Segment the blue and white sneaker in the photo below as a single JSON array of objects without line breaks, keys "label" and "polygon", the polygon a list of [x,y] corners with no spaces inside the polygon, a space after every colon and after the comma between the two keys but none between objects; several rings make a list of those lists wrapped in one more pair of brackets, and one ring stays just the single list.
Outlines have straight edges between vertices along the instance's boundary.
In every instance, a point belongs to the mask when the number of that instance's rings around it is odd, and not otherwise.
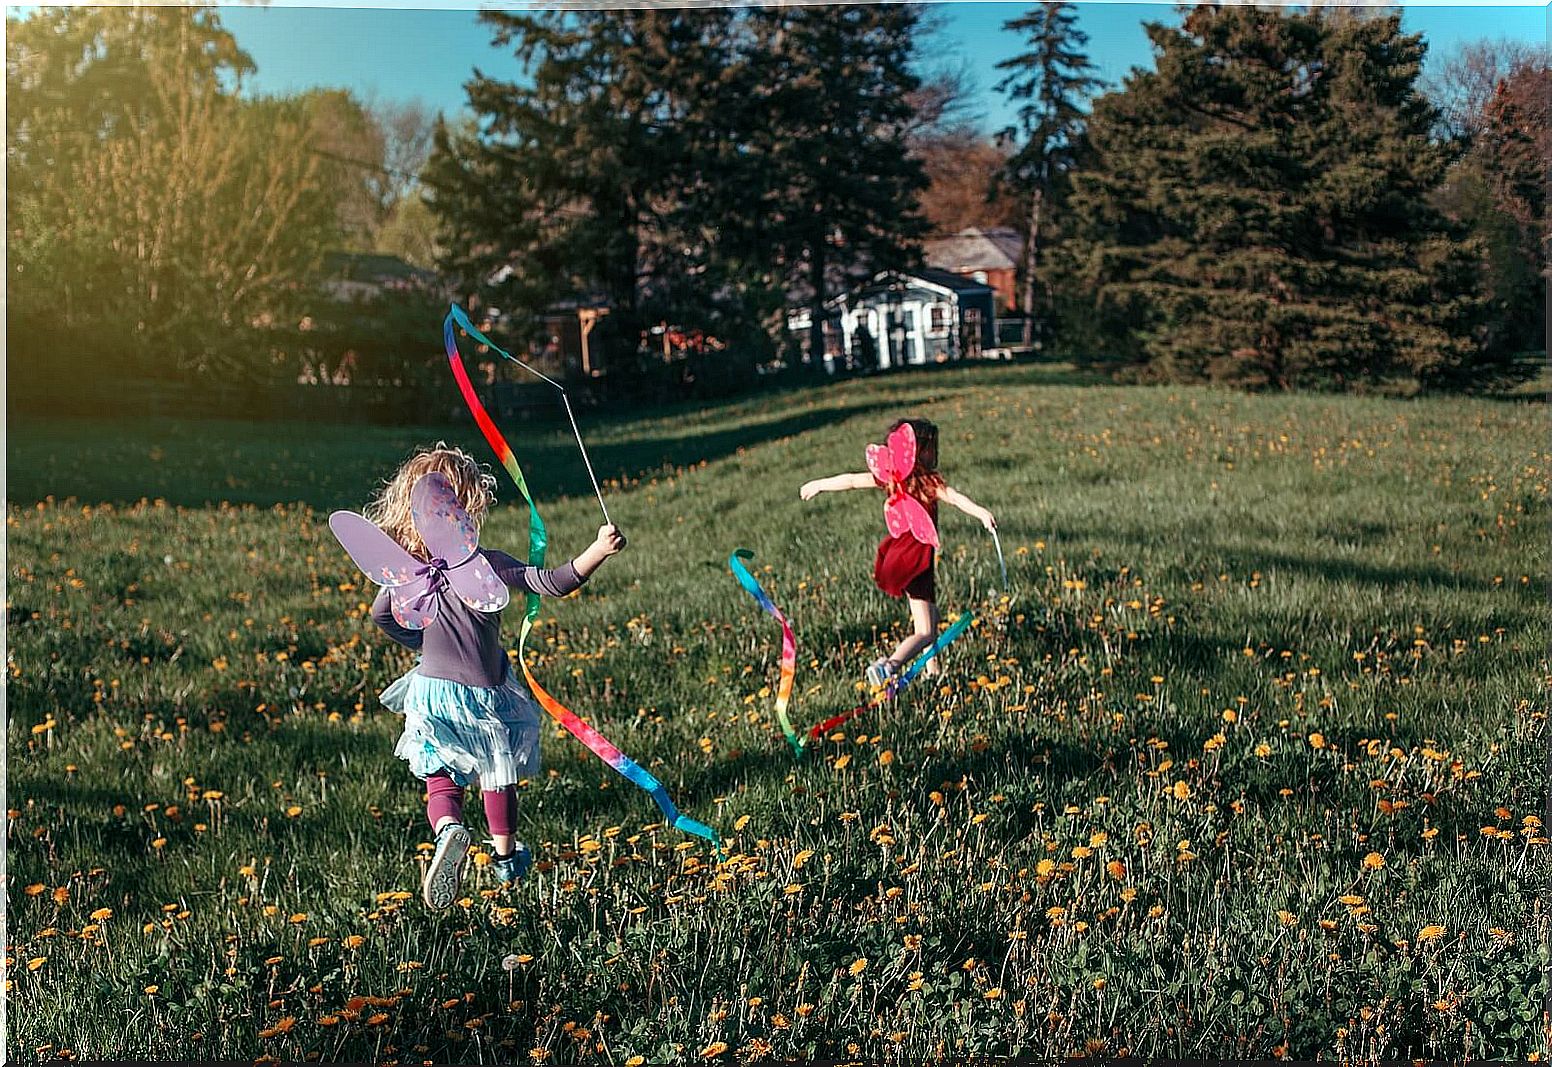
[{"label": "blue and white sneaker", "polygon": [[450,823],[437,834],[435,848],[423,881],[423,898],[429,907],[440,910],[450,907],[458,897],[471,840],[469,832],[461,823]]},{"label": "blue and white sneaker", "polygon": [[866,669],[865,676],[867,683],[874,688],[882,688],[898,674],[898,667],[891,659],[881,658],[873,663]]},{"label": "blue and white sneaker", "polygon": [[495,856],[489,866],[496,880],[503,885],[509,885],[522,879],[530,868],[533,860],[532,853],[522,841],[514,841],[512,852],[505,856]]}]

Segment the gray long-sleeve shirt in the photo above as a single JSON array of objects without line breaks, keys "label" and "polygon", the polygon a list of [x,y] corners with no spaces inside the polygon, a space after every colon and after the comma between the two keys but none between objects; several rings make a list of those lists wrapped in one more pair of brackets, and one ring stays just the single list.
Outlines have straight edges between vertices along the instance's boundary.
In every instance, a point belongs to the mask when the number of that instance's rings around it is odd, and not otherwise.
[{"label": "gray long-sleeve shirt", "polygon": [[[372,607],[372,620],[397,643],[423,653],[417,672],[426,677],[444,679],[478,687],[497,687],[505,681],[508,665],[506,650],[500,637],[501,612],[484,613],[471,609],[448,587],[438,592],[438,616],[426,630],[405,629],[393,617],[388,588],[380,591]],[[481,549],[497,576],[514,592],[563,597],[579,588],[585,582],[572,561],[558,568],[546,569],[536,568],[497,550]]]}]

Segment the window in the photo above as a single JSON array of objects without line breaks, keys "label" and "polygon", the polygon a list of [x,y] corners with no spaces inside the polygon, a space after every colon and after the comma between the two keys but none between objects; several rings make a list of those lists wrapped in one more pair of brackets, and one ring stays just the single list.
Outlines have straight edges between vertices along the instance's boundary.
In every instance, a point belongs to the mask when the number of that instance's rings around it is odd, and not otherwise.
[{"label": "window", "polygon": [[934,336],[940,336],[946,334],[950,328],[952,308],[948,303],[936,303],[930,306],[929,333]]}]

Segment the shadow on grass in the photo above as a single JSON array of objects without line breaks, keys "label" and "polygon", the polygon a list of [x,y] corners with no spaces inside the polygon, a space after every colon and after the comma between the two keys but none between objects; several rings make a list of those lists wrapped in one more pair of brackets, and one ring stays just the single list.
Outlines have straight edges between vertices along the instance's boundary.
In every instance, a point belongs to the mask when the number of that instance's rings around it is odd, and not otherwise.
[{"label": "shadow on grass", "polygon": [[[95,420],[59,419],[13,426],[9,446],[10,500],[21,503],[73,497],[95,503],[132,504],[142,499],[161,499],[174,506],[201,507],[223,502],[264,506],[300,502],[316,508],[359,507],[393,464],[413,447],[441,439],[469,448],[481,461],[490,462],[489,451],[472,423],[391,430],[366,427],[340,441],[344,428],[331,427],[326,439],[298,424],[163,422],[107,425]],[[898,408],[896,400],[875,399],[706,430],[620,441],[589,442],[589,452],[599,479],[633,479],[666,469],[722,459],[739,451],[854,417]],[[573,439],[546,426],[542,439],[532,439],[519,422],[503,427],[539,500],[591,494],[591,481]]]}]

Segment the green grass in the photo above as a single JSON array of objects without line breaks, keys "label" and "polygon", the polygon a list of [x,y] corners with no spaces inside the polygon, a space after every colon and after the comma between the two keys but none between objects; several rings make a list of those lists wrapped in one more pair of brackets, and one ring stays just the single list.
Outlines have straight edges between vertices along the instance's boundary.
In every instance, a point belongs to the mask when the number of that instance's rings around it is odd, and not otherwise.
[{"label": "green grass", "polygon": [[[520,832],[542,861],[526,884],[500,892],[477,870],[465,906],[432,915],[414,897],[425,830],[420,790],[391,753],[397,722],[374,697],[409,661],[362,618],[363,584],[322,523],[326,508],[359,505],[411,444],[442,436],[486,455],[470,424],[441,429],[14,421],[9,432],[9,1057],[249,1058],[561,1063],[853,1056],[911,1061],[973,1054],[1396,1058],[1545,1056],[1546,856],[1542,809],[1547,674],[1545,408],[1520,402],[1238,396],[1194,389],[1083,387],[1030,367],[904,375],[584,426],[615,517],[632,542],[577,598],[547,604],[535,640],[537,677],[663,779],[680,805],[728,838],[729,862],[657,824],[651,802],[562,733],[546,730],[544,772],[521,790]],[[922,684],[793,761],[772,718],[780,630],[729,577],[725,556],[740,545],[799,632],[795,719],[810,724],[857,701],[860,671],[906,619],[869,581],[881,501],[861,492],[798,501],[802,480],[860,466],[862,445],[906,412],[938,420],[949,481],[998,512],[1013,588],[1003,597],[989,540],[969,519],[945,511],[939,588],[947,616],[974,608],[981,622],[951,650],[941,687]],[[584,545],[599,520],[579,461],[557,427],[506,427],[544,506],[557,558]],[[522,553],[523,513],[503,505],[483,541]]]}]

